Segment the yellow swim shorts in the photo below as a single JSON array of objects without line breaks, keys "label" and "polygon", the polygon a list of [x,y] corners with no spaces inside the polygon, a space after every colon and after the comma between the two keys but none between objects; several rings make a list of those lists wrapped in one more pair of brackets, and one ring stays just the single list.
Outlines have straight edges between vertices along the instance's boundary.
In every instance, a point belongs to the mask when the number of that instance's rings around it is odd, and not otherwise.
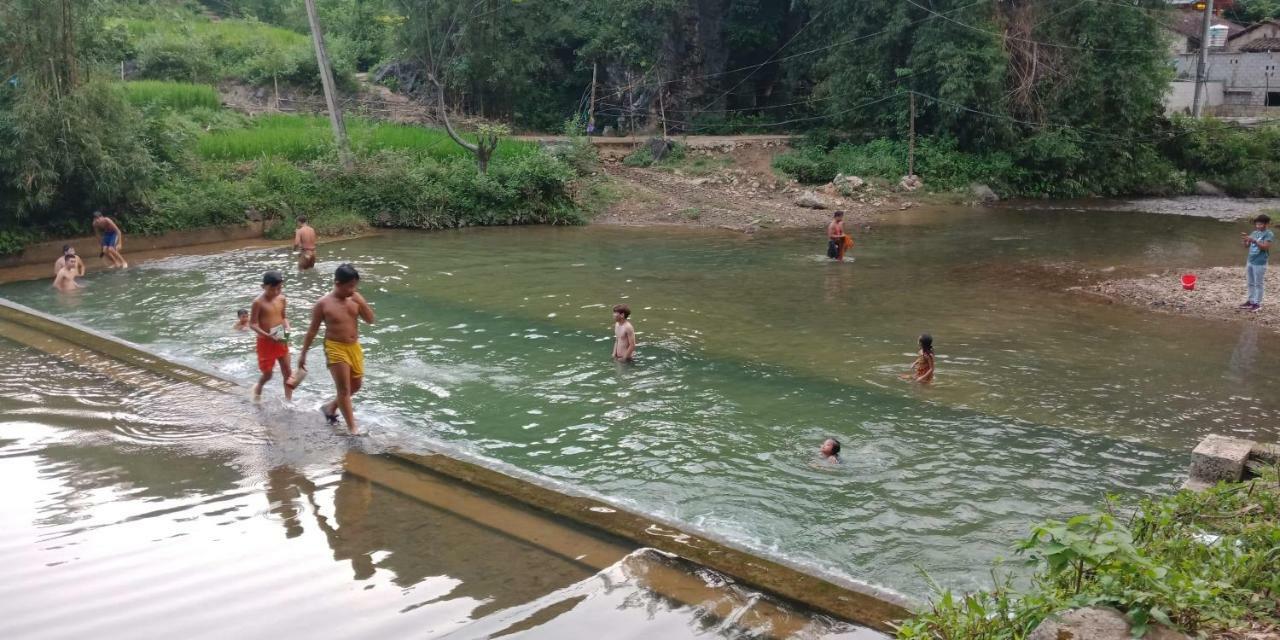
[{"label": "yellow swim shorts", "polygon": [[359,343],[347,343],[331,341],[326,339],[324,343],[324,350],[327,366],[341,363],[350,366],[352,378],[363,378],[363,352]]}]

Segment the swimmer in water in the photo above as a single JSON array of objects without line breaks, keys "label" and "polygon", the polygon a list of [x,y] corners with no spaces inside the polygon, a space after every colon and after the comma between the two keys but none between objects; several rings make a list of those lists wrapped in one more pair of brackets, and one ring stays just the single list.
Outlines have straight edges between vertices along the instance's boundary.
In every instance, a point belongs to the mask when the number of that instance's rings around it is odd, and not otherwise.
[{"label": "swimmer in water", "polygon": [[840,459],[839,454],[841,450],[841,444],[836,438],[832,437],[827,439],[821,444],[820,453],[824,460],[831,463],[836,464],[840,463]]},{"label": "swimmer in water", "polygon": [[73,291],[82,287],[75,280],[78,274],[77,267],[77,261],[72,260],[64,263],[62,270],[58,272],[53,283],[53,287],[58,290],[64,292]]},{"label": "swimmer in water", "polygon": [[928,334],[922,334],[919,338],[919,350],[917,359],[912,363],[912,372],[901,375],[902,379],[924,384],[931,383],[934,377],[935,363],[932,337]]},{"label": "swimmer in water", "polygon": [[613,352],[613,357],[616,361],[628,363],[633,362],[636,345],[634,328],[629,321],[630,310],[628,305],[620,304],[613,307],[613,314],[615,322],[615,344]]},{"label": "swimmer in water", "polygon": [[249,330],[250,314],[248,309],[242,309],[237,310],[237,320],[233,325],[233,329],[239,331]]},{"label": "swimmer in water", "polygon": [[84,276],[85,272],[85,266],[83,262],[77,254],[75,248],[70,245],[64,245],[62,255],[55,263],[54,273],[56,278],[58,274],[68,262],[74,263],[76,267],[78,276]]}]

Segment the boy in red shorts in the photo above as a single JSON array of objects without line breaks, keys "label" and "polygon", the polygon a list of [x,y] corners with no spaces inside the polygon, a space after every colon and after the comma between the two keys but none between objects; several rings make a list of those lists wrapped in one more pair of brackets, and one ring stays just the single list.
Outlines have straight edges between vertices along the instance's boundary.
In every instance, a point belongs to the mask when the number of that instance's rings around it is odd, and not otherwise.
[{"label": "boy in red shorts", "polygon": [[278,361],[284,380],[285,400],[291,400],[293,389],[288,383],[292,373],[289,359],[288,344],[289,323],[286,316],[286,297],[282,294],[283,276],[279,271],[267,271],[263,277],[263,293],[254,300],[250,314],[249,328],[257,335],[256,349],[259,368],[262,375],[253,388],[253,397],[255,401],[260,399],[263,387],[271,378],[275,366]]}]

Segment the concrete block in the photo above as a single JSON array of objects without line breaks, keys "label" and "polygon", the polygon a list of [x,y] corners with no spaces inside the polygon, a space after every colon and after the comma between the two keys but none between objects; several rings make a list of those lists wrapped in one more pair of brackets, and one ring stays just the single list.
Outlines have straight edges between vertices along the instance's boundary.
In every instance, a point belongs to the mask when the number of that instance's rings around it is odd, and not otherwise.
[{"label": "concrete block", "polygon": [[1220,481],[1237,482],[1242,479],[1246,462],[1254,445],[1252,441],[1212,434],[1207,437],[1193,450],[1190,471],[1190,482],[1198,482],[1212,484]]},{"label": "concrete block", "polygon": [[[1028,636],[1028,640],[1132,640],[1133,636],[1129,622],[1121,612],[1104,606],[1074,610],[1045,620]],[[1189,636],[1155,623],[1148,628],[1145,640],[1189,640]]]}]

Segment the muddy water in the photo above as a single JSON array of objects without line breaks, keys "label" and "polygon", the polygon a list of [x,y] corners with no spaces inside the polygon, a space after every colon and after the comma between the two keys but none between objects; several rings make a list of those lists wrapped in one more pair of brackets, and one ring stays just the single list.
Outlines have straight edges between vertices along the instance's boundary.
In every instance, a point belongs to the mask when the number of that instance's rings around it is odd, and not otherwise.
[{"label": "muddy water", "polygon": [[[246,638],[457,637],[596,638],[600,628],[612,629],[611,637],[838,638],[873,640],[881,635],[793,609],[730,583],[713,572],[551,521],[373,454],[374,446],[316,431],[286,412],[254,408],[206,389],[129,383],[0,339],[0,482],[6,488],[0,514],[0,636],[7,638]],[[544,534],[541,541],[526,536],[532,528]]]},{"label": "muddy water", "polygon": [[[364,333],[369,375],[358,405],[377,441],[438,438],[649,512],[664,514],[794,560],[919,594],[925,590],[916,565],[945,584],[972,585],[1032,520],[1066,516],[1090,507],[1106,492],[1161,492],[1176,483],[1190,447],[1208,431],[1275,438],[1271,415],[1280,403],[1265,385],[1280,373],[1280,363],[1264,356],[1280,342],[1224,324],[1149,314],[1064,293],[1077,266],[1140,272],[1178,261],[1233,264],[1238,256],[1234,226],[1213,220],[1150,215],[1008,210],[897,216],[857,234],[856,262],[827,264],[821,238],[792,232],[756,235],[633,229],[501,229],[383,236],[327,246],[317,272],[293,277],[287,286],[298,326],[339,260],[356,262],[381,320]],[[248,305],[263,269],[288,267],[286,253],[271,250],[172,259],[88,279],[89,287],[74,296],[56,296],[41,282],[0,286],[2,295],[247,380],[253,376],[252,341],[228,330],[235,308]],[[636,367],[610,363],[609,306],[631,303],[642,348]],[[922,330],[934,334],[939,356],[938,381],[931,389],[899,382]],[[815,465],[815,447],[828,434],[843,440],[846,460],[837,467]],[[317,371],[301,394],[300,411],[309,412],[327,386]]]}]

